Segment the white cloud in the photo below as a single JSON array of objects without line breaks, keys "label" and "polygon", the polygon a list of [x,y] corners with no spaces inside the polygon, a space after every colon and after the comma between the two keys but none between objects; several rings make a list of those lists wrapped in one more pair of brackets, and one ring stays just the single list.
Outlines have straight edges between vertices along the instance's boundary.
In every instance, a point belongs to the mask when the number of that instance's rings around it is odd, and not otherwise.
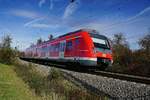
[{"label": "white cloud", "polygon": [[54,5],[53,2],[53,0],[50,0],[50,10],[52,10]]},{"label": "white cloud", "polygon": [[38,18],[33,20],[32,20],[24,24],[25,27],[29,27],[30,25],[39,21],[43,19],[44,18]]},{"label": "white cloud", "polygon": [[[142,19],[142,15],[146,14],[146,13],[150,14],[150,6],[146,8],[141,11],[135,15],[130,17],[125,20],[124,20],[117,22],[114,23],[104,27],[106,31],[107,30],[113,28],[117,26],[119,26],[123,24],[129,24],[134,23]],[[148,17],[147,15],[146,17]]]},{"label": "white cloud", "polygon": [[35,24],[31,24],[30,27],[35,28],[54,28],[52,29],[57,28],[60,26],[58,25],[54,25],[41,23],[33,23]]},{"label": "white cloud", "polygon": [[47,1],[45,0],[40,0],[38,4],[40,8],[41,6],[42,8],[42,5]]},{"label": "white cloud", "polygon": [[130,21],[135,19],[150,11],[150,6],[141,11],[137,14],[134,16],[127,19],[126,21]]},{"label": "white cloud", "polygon": [[[41,6],[42,8],[43,4],[45,4],[47,0],[40,0],[38,4],[40,8]],[[54,1],[52,0],[50,0],[50,5],[49,3],[50,8],[49,6],[50,10],[52,10],[54,6]]]},{"label": "white cloud", "polygon": [[39,18],[32,20],[24,24],[25,27],[38,28],[57,28],[61,26],[57,24],[52,24],[40,23],[43,19],[44,21],[44,18]]},{"label": "white cloud", "polygon": [[51,27],[47,24],[39,23],[33,23],[35,24],[31,24],[30,27],[35,28],[47,28]]},{"label": "white cloud", "polygon": [[70,16],[76,11],[80,4],[80,0],[76,0],[76,1],[70,3],[66,8],[64,12],[63,18],[65,19],[66,18]]},{"label": "white cloud", "polygon": [[16,16],[27,18],[33,18],[31,19],[36,18],[40,16],[38,13],[26,10],[12,10],[10,13]]}]

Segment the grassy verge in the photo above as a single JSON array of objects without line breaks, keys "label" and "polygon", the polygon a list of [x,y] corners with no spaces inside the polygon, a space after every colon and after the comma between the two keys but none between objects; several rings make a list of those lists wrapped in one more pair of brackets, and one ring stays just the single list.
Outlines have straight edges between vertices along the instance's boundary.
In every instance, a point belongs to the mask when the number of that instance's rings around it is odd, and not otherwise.
[{"label": "grassy verge", "polygon": [[15,69],[15,70],[19,77],[20,77],[28,84],[32,91],[34,91],[36,95],[41,97],[44,100],[103,100],[107,97],[103,96],[104,97],[97,96],[93,94],[91,94],[87,92],[86,91],[81,89],[63,78],[62,76],[63,76],[61,72],[60,71],[53,68],[50,71],[47,75],[43,75],[43,73],[41,73],[37,70],[37,66],[33,64],[29,63],[30,64],[25,64],[17,63]]},{"label": "grassy verge", "polygon": [[39,98],[35,96],[34,93],[31,92],[27,84],[23,83],[25,82],[17,76],[15,71],[12,69],[15,67],[11,66],[0,64],[0,100],[36,100]]}]

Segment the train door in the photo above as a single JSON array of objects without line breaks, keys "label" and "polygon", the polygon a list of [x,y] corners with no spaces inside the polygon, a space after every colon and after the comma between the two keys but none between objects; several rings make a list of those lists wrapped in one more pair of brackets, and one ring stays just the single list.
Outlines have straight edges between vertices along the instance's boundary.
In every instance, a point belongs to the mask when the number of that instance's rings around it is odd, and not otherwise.
[{"label": "train door", "polygon": [[80,38],[76,38],[75,41],[74,45],[75,43],[74,48],[74,56],[77,58],[75,59],[79,58],[79,54],[80,50],[79,51],[80,47]]},{"label": "train door", "polygon": [[49,51],[48,44],[45,49],[46,55],[45,57],[48,58],[49,56]]},{"label": "train door", "polygon": [[64,58],[65,50],[66,45],[66,41],[62,41],[60,42],[59,51],[59,58]]}]

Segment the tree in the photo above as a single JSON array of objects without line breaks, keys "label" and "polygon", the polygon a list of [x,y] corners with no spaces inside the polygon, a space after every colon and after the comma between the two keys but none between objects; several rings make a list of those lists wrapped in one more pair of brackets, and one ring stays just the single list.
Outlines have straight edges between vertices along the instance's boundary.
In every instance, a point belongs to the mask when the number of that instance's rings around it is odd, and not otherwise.
[{"label": "tree", "polygon": [[141,39],[138,41],[140,42],[138,42],[142,49],[145,50],[149,55],[150,53],[150,34],[147,35]]},{"label": "tree", "polygon": [[0,62],[8,64],[10,64],[14,61],[12,60],[15,60],[15,51],[11,48],[12,38],[8,35],[4,37],[3,36],[0,50]]},{"label": "tree", "polygon": [[37,44],[41,44],[42,42],[42,38],[40,38],[37,40]]},{"label": "tree", "polygon": [[114,34],[113,44],[116,45],[122,45],[128,47],[128,42],[127,44],[126,39],[123,34],[124,33],[117,33],[119,34]]},{"label": "tree", "polygon": [[51,33],[49,36],[49,40],[52,40],[53,39],[53,35]]},{"label": "tree", "polygon": [[3,37],[1,45],[2,48],[11,48],[12,38],[8,35],[4,37]]},{"label": "tree", "polygon": [[137,50],[133,52],[133,58],[132,67],[135,69],[131,72],[138,74],[139,75],[149,75],[150,77],[150,34],[148,34],[142,38],[138,41],[138,43],[141,48],[140,48]]},{"label": "tree", "polygon": [[126,39],[122,33],[117,33],[119,34],[114,34],[113,43],[113,55],[114,63],[119,65],[120,66],[128,66],[131,61],[131,54],[132,52],[129,47],[127,41],[126,43]]}]

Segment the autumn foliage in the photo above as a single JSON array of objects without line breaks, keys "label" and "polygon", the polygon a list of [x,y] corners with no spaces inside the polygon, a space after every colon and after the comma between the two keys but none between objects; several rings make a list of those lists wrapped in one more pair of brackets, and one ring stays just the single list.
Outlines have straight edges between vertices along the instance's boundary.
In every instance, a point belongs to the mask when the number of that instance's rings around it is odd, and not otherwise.
[{"label": "autumn foliage", "polygon": [[118,33],[120,34],[116,34],[114,35],[113,44],[113,53],[114,63],[111,69],[110,70],[112,71],[125,73],[139,75],[150,76],[150,36],[149,34],[140,39],[138,43],[139,45],[139,49],[135,50],[131,50],[125,38],[122,33]]}]

